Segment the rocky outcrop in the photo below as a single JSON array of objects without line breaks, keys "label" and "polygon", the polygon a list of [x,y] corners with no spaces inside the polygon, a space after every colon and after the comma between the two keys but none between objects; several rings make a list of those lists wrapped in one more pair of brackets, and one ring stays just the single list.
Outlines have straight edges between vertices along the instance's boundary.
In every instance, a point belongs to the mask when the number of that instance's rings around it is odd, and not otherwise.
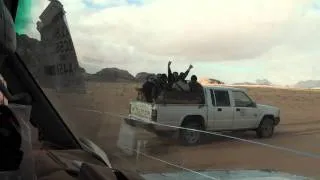
[{"label": "rocky outcrop", "polygon": [[244,82],[240,83],[235,83],[232,85],[258,85],[256,83],[248,82]]},{"label": "rocky outcrop", "polygon": [[245,85],[249,85],[250,86],[254,85],[258,86],[256,85],[267,86],[271,86],[273,85],[269,80],[265,79],[257,79],[255,83],[251,82],[234,83],[233,85],[243,85],[241,86]]},{"label": "rocky outcrop", "polygon": [[137,74],[136,75],[135,77],[137,81],[142,82],[146,81],[149,76],[154,75],[156,74],[153,73],[141,72]]},{"label": "rocky outcrop", "polygon": [[38,80],[39,80],[43,79],[41,77],[43,76],[41,67],[43,67],[41,59],[41,54],[44,50],[43,45],[42,47],[41,42],[36,39],[28,37],[27,35],[21,35],[17,34],[17,52],[28,68],[31,72],[34,77]]},{"label": "rocky outcrop", "polygon": [[203,78],[199,80],[198,80],[200,84],[207,85],[221,84],[225,84],[225,83],[219,80],[210,78]]},{"label": "rocky outcrop", "polygon": [[128,71],[116,68],[105,68],[100,71],[94,74],[89,75],[85,78],[89,81],[102,82],[135,82],[136,80],[136,78],[128,72]]},{"label": "rocky outcrop", "polygon": [[[36,39],[30,37],[24,34],[17,34],[17,52],[33,76],[36,80],[42,87],[51,88],[57,88],[61,89],[65,88],[78,89],[84,89],[83,77],[85,77],[86,72],[84,68],[78,67],[80,66],[75,67],[74,71],[75,71],[73,79],[71,79],[72,82],[76,82],[75,88],[66,86],[67,87],[61,87],[54,82],[58,82],[53,78],[57,77],[62,78],[56,75],[56,70],[57,72],[56,66],[52,65],[53,63],[48,59],[48,55],[49,49],[44,47],[46,47],[43,42]],[[83,76],[77,74],[78,70]],[[77,64],[77,59],[75,59],[74,64]],[[77,67],[80,68],[81,69],[77,69]],[[49,69],[50,66],[50,72]],[[67,67],[69,66],[64,66]],[[68,69],[69,70],[72,68]]]},{"label": "rocky outcrop", "polygon": [[257,79],[256,82],[257,85],[265,85],[269,86],[273,84],[268,80],[266,79]]},{"label": "rocky outcrop", "polygon": [[[49,82],[51,81],[44,73],[44,68],[47,63],[45,57],[46,50],[41,42],[37,39],[31,38],[26,35],[17,35],[17,52],[28,68],[37,81],[43,86],[50,88],[52,83]],[[88,74],[84,68],[80,67],[79,71],[83,74],[84,78],[90,81],[119,82],[123,82],[136,81],[136,78],[127,71],[116,68],[106,68],[94,74]],[[143,79],[143,74],[139,77]]]}]

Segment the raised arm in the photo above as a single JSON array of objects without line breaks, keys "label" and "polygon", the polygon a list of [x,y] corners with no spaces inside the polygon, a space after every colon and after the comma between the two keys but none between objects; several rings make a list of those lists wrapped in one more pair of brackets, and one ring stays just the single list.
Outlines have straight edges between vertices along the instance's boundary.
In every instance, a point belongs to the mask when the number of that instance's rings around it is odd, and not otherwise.
[{"label": "raised arm", "polygon": [[171,65],[172,62],[170,60],[168,63],[168,81],[170,84],[173,80],[173,76],[170,65]]},{"label": "raised arm", "polygon": [[189,65],[188,69],[183,73],[182,77],[179,77],[183,80],[185,80],[188,75],[190,71],[193,67],[192,65]]}]

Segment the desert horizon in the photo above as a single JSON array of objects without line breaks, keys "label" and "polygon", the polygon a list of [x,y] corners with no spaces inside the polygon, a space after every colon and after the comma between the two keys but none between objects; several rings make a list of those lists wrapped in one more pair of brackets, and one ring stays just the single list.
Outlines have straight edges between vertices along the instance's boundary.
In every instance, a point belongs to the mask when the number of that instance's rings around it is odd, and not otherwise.
[{"label": "desert horizon", "polygon": [[[223,84],[230,85],[246,86],[253,87],[260,87],[258,86],[265,87],[287,88],[308,89],[320,89],[320,80],[311,80],[307,79],[300,81],[295,82],[297,83],[292,84],[288,83],[278,84],[274,84],[267,79],[263,78],[261,79],[257,78],[255,82],[249,82],[245,80],[238,82],[231,83],[227,81],[221,81],[218,79],[214,78],[214,76],[210,77],[206,76],[198,76],[198,80],[201,84],[205,85],[216,84],[215,82],[222,82]],[[84,70],[85,76],[88,80],[88,77],[98,75],[102,75],[102,73],[106,73],[117,72],[119,77],[125,76],[125,80],[130,81],[135,81],[133,80],[141,81],[145,81],[142,79],[146,78],[146,76],[159,73],[163,73],[167,74],[167,72],[150,72],[143,71],[139,72],[134,75],[129,72],[129,71],[125,69],[121,69],[117,67],[110,67],[108,68],[101,68],[101,70],[97,71],[94,73],[88,73]],[[105,80],[101,79],[100,81],[109,82],[114,82],[118,81],[116,76],[112,79]],[[193,74],[191,70],[188,78]],[[210,83],[210,81],[213,81],[213,83]],[[82,69],[85,69],[85,68],[82,67]]]},{"label": "desert horizon", "polygon": [[[139,143],[146,142],[144,147],[139,147],[141,153],[192,169],[201,169],[212,168],[216,169],[227,168],[231,169],[240,167],[247,168],[275,169],[286,172],[312,176],[318,175],[318,168],[319,160],[306,157],[296,154],[235,141],[229,139],[216,137],[211,141],[205,144],[194,147],[182,147],[178,145],[173,141],[159,138],[154,135],[139,129],[128,127],[123,123],[123,119],[129,112],[129,102],[136,98],[137,93],[135,88],[140,86],[140,83],[123,83],[87,82],[87,94],[67,93],[59,93],[51,89],[44,89],[47,95],[72,130],[79,136],[84,136],[92,140],[103,148],[111,157],[112,162],[118,166],[132,169],[133,164],[137,165],[134,169],[140,172],[162,172],[173,171],[175,168],[165,163],[157,162],[140,154],[132,156],[127,154],[119,145],[119,138],[130,144],[130,148],[136,149]],[[276,128],[274,138],[262,140],[256,138],[252,132],[236,134],[231,135],[238,137],[251,140],[317,154],[320,150],[319,137],[320,139],[320,115],[318,109],[320,106],[320,91],[314,90],[283,89],[263,87],[246,87],[249,95],[258,103],[266,104],[276,106],[281,109],[281,119],[280,123]],[[231,149],[237,148],[237,154],[241,154],[241,156],[234,156]],[[187,159],[191,156],[197,159]],[[210,156],[213,152],[216,156]],[[300,166],[301,162],[306,165]],[[259,156],[264,153],[266,156]],[[270,157],[277,157],[271,160]],[[250,159],[244,158],[250,156]]]}]

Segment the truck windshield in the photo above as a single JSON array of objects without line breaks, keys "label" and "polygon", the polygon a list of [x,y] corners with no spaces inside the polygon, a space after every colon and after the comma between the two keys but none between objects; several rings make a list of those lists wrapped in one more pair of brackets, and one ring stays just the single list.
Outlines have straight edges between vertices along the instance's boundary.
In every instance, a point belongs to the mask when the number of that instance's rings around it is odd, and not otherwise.
[{"label": "truck windshield", "polygon": [[[214,170],[258,170],[265,169],[312,177],[319,177],[320,149],[319,139],[320,135],[320,80],[319,57],[320,37],[319,33],[320,23],[319,3],[315,1],[298,1],[294,0],[278,1],[228,1],[135,0],[121,1],[66,0],[20,0],[16,24],[18,43],[17,51],[38,83],[69,127],[76,135],[90,139],[100,146],[110,157],[112,163],[124,168],[131,167],[140,173],[169,173],[188,172],[197,177],[205,177],[211,179],[224,179],[217,173],[209,173]],[[247,106],[253,98],[256,106]],[[248,96],[244,93],[239,89],[246,89]]]},{"label": "truck windshield", "polygon": [[253,101],[243,92],[239,91],[233,91],[234,99],[236,108],[237,107],[245,107],[252,106]]}]

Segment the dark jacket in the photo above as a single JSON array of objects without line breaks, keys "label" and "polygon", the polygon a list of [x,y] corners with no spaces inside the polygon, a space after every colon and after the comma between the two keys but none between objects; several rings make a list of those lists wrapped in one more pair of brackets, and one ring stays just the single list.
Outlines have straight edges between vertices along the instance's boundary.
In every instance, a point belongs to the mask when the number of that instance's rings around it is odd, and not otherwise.
[{"label": "dark jacket", "polygon": [[162,81],[158,79],[155,84],[152,90],[152,99],[154,99],[154,100],[158,98],[158,97],[162,91],[170,89],[168,87],[168,83],[164,81]]},{"label": "dark jacket", "polygon": [[142,89],[142,90],[147,102],[152,102],[152,92],[155,85],[155,83],[150,81],[147,81],[143,84]]},{"label": "dark jacket", "polygon": [[196,93],[200,95],[198,96],[202,99],[199,100],[201,100],[201,104],[204,104],[205,102],[204,93],[203,88],[201,84],[197,82],[189,82],[190,92]]},{"label": "dark jacket", "polygon": [[201,84],[197,82],[189,82],[190,91],[193,92],[203,92],[203,88]]}]

